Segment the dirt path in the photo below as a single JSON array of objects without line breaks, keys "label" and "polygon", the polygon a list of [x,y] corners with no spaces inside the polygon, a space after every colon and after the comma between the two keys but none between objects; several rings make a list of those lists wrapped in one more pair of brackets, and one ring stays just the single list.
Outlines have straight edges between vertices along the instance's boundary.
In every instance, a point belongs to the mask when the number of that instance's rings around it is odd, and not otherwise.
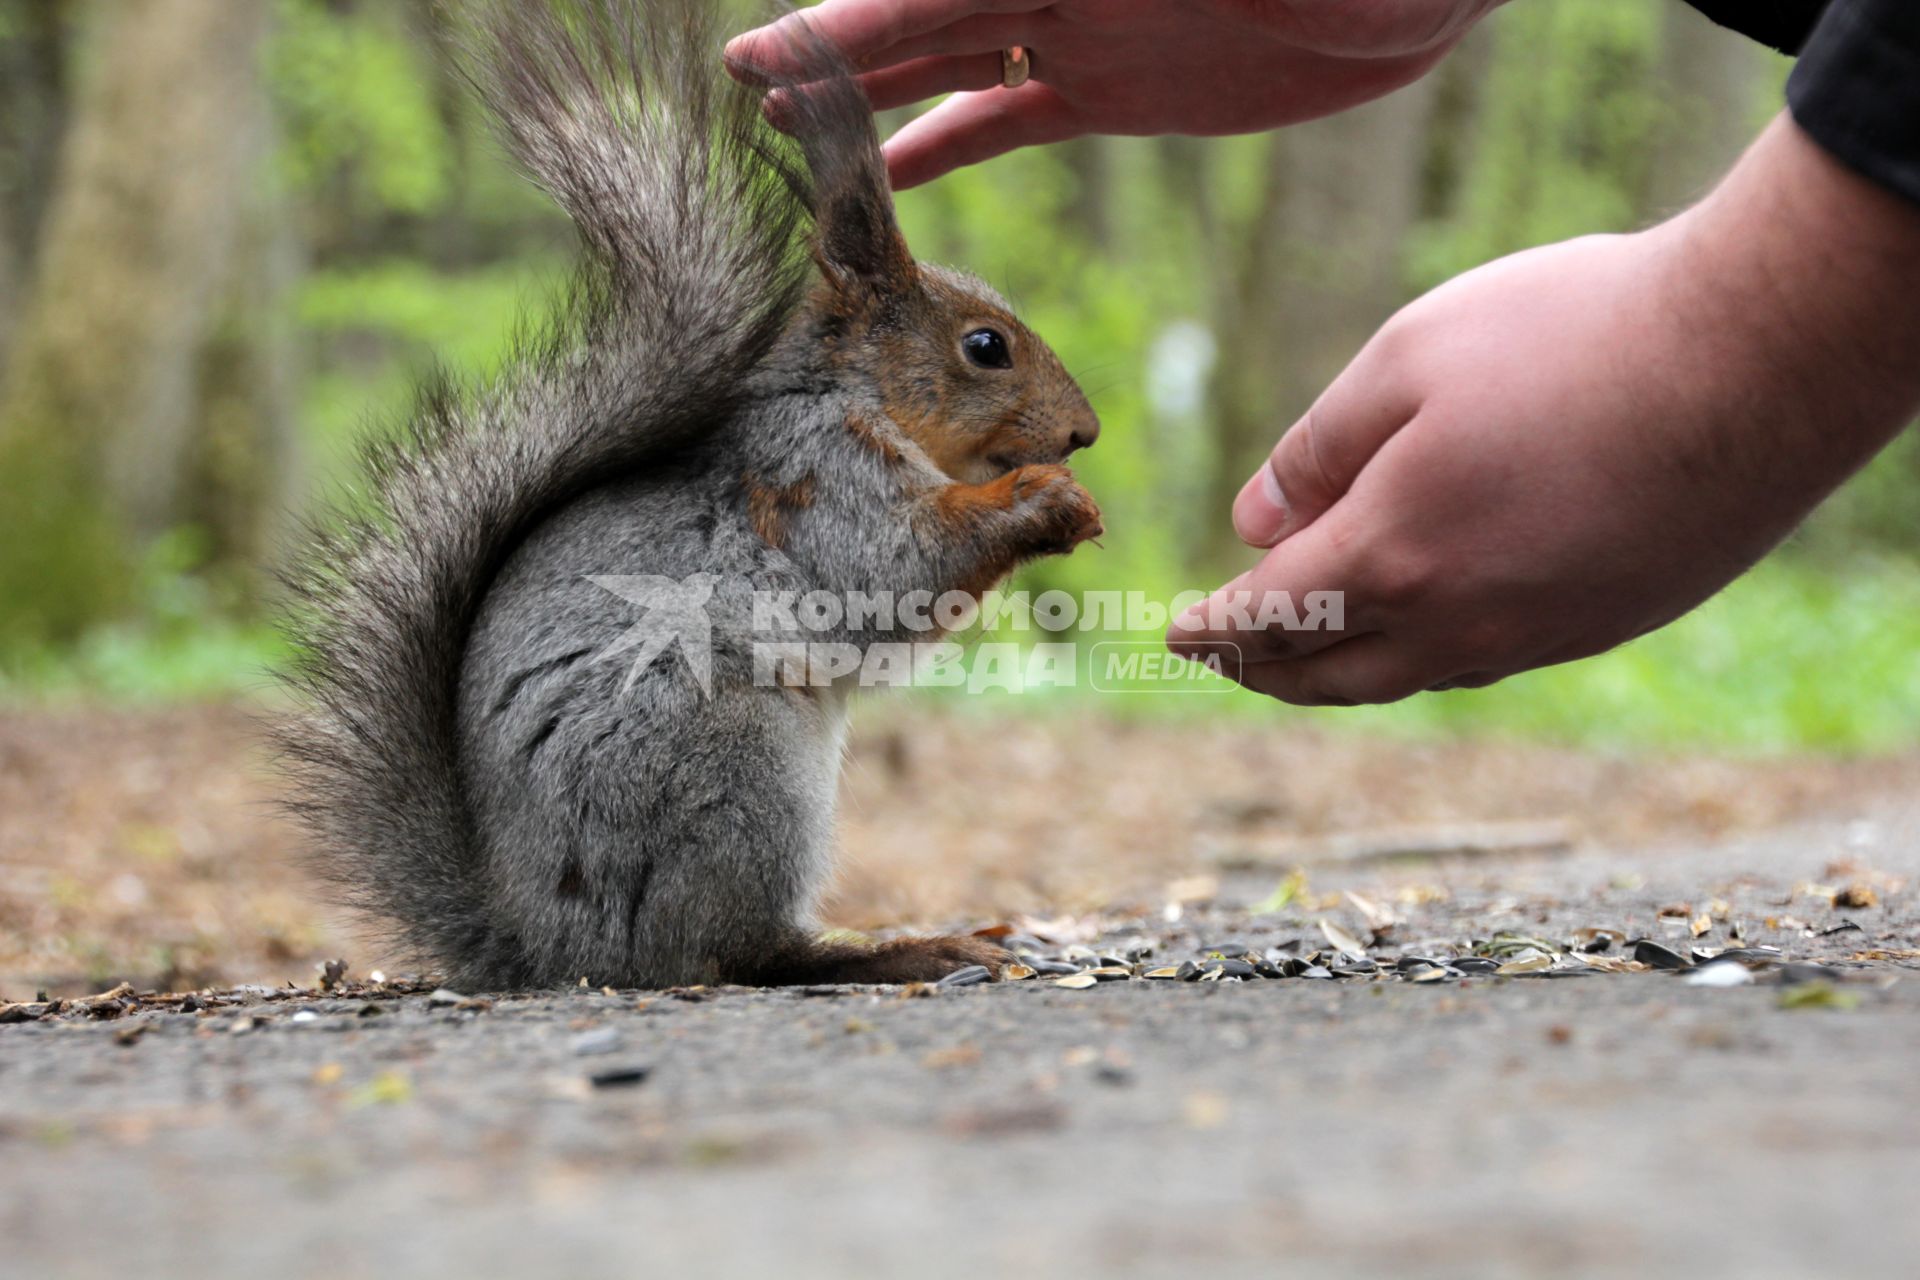
[{"label": "dirt path", "polygon": [[[1257,853],[1285,866],[1337,850],[1348,835],[1389,830],[1424,841],[1438,823],[1549,822],[1576,848],[1659,839],[1709,841],[1813,816],[1852,817],[1878,796],[1912,791],[1920,756],[1862,762],[1641,757],[1492,743],[1400,743],[1308,732],[1282,716],[1269,725],[1138,724],[1090,717],[985,721],[898,699],[864,708],[843,786],[841,871],[829,923],[854,928],[964,925],[1134,903],[1156,906],[1174,882],[1211,871],[1219,860]],[[272,782],[246,711],[215,708],[0,713],[0,1000],[99,991],[121,980],[158,988],[312,980],[315,962],[346,955],[361,972],[400,963],[329,910],[299,864],[297,840],[274,819]]]},{"label": "dirt path", "polygon": [[1323,868],[1278,911],[1247,913],[1273,876],[1225,874],[1198,900],[1125,918],[1028,922],[1063,938],[1097,925],[1096,950],[1152,944],[1170,962],[1231,938],[1262,955],[1326,947],[1321,921],[1365,935],[1367,909],[1400,917],[1367,949],[1384,964],[1405,953],[1440,957],[1501,932],[1590,945],[1595,927],[1651,938],[1677,951],[1738,945],[1829,966],[1824,976],[1762,962],[1752,983],[1722,990],[1659,971],[1410,981],[1380,977],[1199,982],[1127,980],[1065,990],[1042,979],[938,991],[607,993],[588,991],[460,1005],[442,997],[268,999],[256,992],[227,1007],[97,1018],[72,1010],[0,1027],[0,1271],[23,1276],[187,1276],[1078,1275],[1600,1276],[1691,1270],[1752,1276],[1909,1276],[1920,1236],[1911,1201],[1920,1176],[1920,811],[1887,801],[1833,820],[1707,845]]}]

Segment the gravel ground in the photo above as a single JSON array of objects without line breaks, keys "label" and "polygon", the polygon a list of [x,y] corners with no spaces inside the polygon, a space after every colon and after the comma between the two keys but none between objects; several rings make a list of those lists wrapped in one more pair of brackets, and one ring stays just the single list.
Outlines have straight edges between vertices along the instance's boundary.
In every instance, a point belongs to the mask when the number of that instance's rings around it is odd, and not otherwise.
[{"label": "gravel ground", "polygon": [[[1274,878],[1231,875],[1178,913],[1021,925],[1153,942],[1168,961],[1229,935],[1252,946],[1322,947],[1321,919],[1365,935],[1363,913],[1334,886],[1401,917],[1369,950],[1440,955],[1505,930],[1565,943],[1592,926],[1688,947],[1769,946],[1830,969],[1811,986],[1768,964],[1750,985],[1714,990],[1662,971],[1413,983],[1388,979],[1106,983],[1076,991],[1035,980],[909,994],[898,990],[593,992],[437,1004],[425,994],[269,995],[261,988],[200,1012],[135,1007],[110,1019],[71,1008],[0,1029],[0,1274],[19,1276],[899,1275],[1232,1276],[1319,1267],[1342,1276],[1622,1276],[1650,1270],[1760,1276],[1911,1276],[1920,1246],[1920,891],[1920,809],[1891,803],[1850,818],[1716,844],[1316,871],[1314,890],[1273,914],[1248,914]],[[1871,889],[1872,907],[1836,908],[1831,888]]]}]

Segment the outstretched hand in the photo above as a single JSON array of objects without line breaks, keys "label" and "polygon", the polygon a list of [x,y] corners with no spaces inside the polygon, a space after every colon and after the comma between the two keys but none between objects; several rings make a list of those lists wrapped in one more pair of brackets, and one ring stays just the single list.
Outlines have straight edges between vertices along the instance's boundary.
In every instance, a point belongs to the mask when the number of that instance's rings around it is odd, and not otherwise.
[{"label": "outstretched hand", "polygon": [[[793,45],[781,34],[785,24],[804,21],[852,60],[876,111],[951,93],[956,95],[903,127],[884,147],[892,181],[902,190],[1019,147],[1095,133],[1221,135],[1258,131],[1337,112],[1412,82],[1438,61],[1497,0],[829,0],[733,40],[725,53],[736,74],[800,72]],[[1001,88],[1001,51],[1017,44],[1031,51],[1031,79],[1016,89]]]},{"label": "outstretched hand", "polygon": [[1783,117],[1704,204],[1646,233],[1569,241],[1500,260],[1449,282],[1396,315],[1279,443],[1234,504],[1235,530],[1267,555],[1219,593],[1345,592],[1342,631],[1265,630],[1203,604],[1177,621],[1168,638],[1175,651],[1199,655],[1238,645],[1241,683],[1287,702],[1311,705],[1393,701],[1430,688],[1483,685],[1513,673],[1598,653],[1672,620],[1720,589],[1787,534],[1833,487],[1864,463],[1920,410],[1920,304],[1908,284],[1920,270],[1920,210],[1850,173]]}]

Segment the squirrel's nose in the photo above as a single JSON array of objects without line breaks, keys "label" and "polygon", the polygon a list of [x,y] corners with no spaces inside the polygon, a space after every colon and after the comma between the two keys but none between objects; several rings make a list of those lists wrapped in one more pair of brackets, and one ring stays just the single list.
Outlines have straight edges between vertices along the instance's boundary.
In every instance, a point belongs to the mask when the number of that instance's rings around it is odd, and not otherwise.
[{"label": "squirrel's nose", "polygon": [[1069,451],[1090,447],[1097,440],[1100,430],[1098,419],[1090,419],[1083,425],[1073,430],[1069,436],[1068,445]]}]

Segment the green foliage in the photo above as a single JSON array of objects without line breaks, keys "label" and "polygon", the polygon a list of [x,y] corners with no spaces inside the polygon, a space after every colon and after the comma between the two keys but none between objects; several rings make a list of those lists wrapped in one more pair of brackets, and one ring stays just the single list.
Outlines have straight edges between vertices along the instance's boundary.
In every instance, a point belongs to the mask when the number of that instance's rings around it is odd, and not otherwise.
[{"label": "green foliage", "polygon": [[181,530],[157,540],[148,550],[131,591],[141,605],[124,621],[90,630],[74,644],[43,644],[14,650],[0,666],[0,702],[94,700],[134,703],[232,694],[266,687],[266,671],[282,652],[276,635],[262,623],[240,620],[219,579],[194,573],[206,554],[204,540],[192,530]]},{"label": "green foliage", "polygon": [[[1290,709],[1212,678],[1199,684],[1134,681],[1115,692],[1097,690],[1083,654],[1078,686],[986,695],[935,689],[914,694],[962,711],[992,716],[1074,708],[1130,718],[1245,718],[1263,723],[1312,725],[1327,731],[1377,732],[1405,736],[1499,735],[1574,745],[1671,750],[1706,747],[1740,754],[1812,749],[1859,752],[1911,746],[1920,717],[1920,581],[1905,564],[1857,563],[1838,576],[1789,558],[1774,558],[1687,618],[1605,656],[1526,674],[1487,689],[1425,694],[1385,708]],[[1088,645],[1110,637],[1070,631],[1056,637]],[[1146,643],[1158,640],[1157,632],[1121,637]]]},{"label": "green foliage", "polygon": [[1460,204],[1424,226],[1408,250],[1412,281],[1424,289],[1496,256],[1597,231],[1630,229],[1638,220],[1648,154],[1659,105],[1646,82],[1657,52],[1658,19],[1665,0],[1559,0],[1555,4],[1514,6],[1494,26],[1495,48]]},{"label": "green foliage", "polygon": [[440,273],[415,260],[395,259],[318,271],[305,282],[296,304],[302,326],[313,338],[321,358],[307,381],[305,411],[322,472],[338,476],[350,464],[354,443],[363,432],[398,421],[407,410],[416,379],[437,364],[470,376],[489,373],[506,351],[508,339],[524,315],[542,308],[546,294],[567,271],[564,260],[528,256],[452,274]]},{"label": "green foliage", "polygon": [[283,163],[290,180],[309,192],[338,181],[353,187],[351,213],[430,213],[448,197],[454,154],[446,123],[434,99],[432,63],[407,29],[406,7],[397,3],[363,6],[343,11],[320,0],[280,0],[280,32],[272,51],[270,74],[284,126]]},{"label": "green foliage", "polygon": [[[1084,382],[1104,423],[1100,445],[1075,461],[1108,518],[1104,546],[1032,567],[1018,585],[1032,590],[1139,591],[1162,600],[1219,582],[1245,563],[1208,557],[1227,518],[1209,495],[1218,452],[1206,402],[1207,338],[1234,267],[1220,252],[1248,233],[1268,179],[1263,138],[1204,141],[1107,140],[1008,156],[901,196],[901,221],[918,254],[967,268],[1001,289]],[[504,165],[436,62],[430,5],[277,0],[281,21],[270,63],[285,168],[301,193],[314,259],[295,306],[310,358],[302,402],[319,481],[342,479],[348,442],[367,422],[392,422],[405,411],[414,377],[432,362],[477,375],[497,364],[516,320],[565,270],[569,233]],[[1909,437],[1853,484],[1798,542],[1689,619],[1604,658],[1522,677],[1489,690],[1425,695],[1391,708],[1299,713],[1246,694],[1037,692],[1014,698],[949,698],[956,708],[1000,715],[1088,705],[1126,716],[1239,716],[1344,729],[1412,734],[1492,733],[1633,747],[1869,750],[1911,743],[1920,717],[1920,590],[1910,558],[1920,551],[1920,439]],[[1675,109],[1655,91],[1668,0],[1534,0],[1502,10],[1477,68],[1430,126],[1419,223],[1397,257],[1406,297],[1500,254],[1586,232],[1630,229],[1649,215],[1650,158]],[[37,656],[0,681],[0,700],[50,696],[166,697],[251,686],[275,645],[264,629],[228,618],[221,595],[190,572],[191,549],[176,545],[153,558],[139,584],[143,620]],[[1324,286],[1350,266],[1316,254],[1289,253],[1272,287]]]}]

